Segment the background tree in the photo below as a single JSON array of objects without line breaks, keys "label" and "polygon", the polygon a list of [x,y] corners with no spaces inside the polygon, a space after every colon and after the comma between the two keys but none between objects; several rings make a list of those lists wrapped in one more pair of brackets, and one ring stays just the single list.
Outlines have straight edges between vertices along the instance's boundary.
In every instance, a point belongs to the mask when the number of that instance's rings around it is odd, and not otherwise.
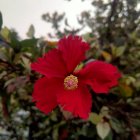
[{"label": "background tree", "polygon": [[[83,38],[90,44],[91,48],[87,55],[87,61],[94,59],[103,60],[116,65],[122,73],[122,77],[119,83],[119,86],[111,90],[109,95],[96,95],[92,91],[93,101],[93,108],[88,121],[83,121],[78,119],[66,120],[58,108],[49,115],[46,115],[37,110],[32,102],[31,96],[34,83],[41,75],[31,71],[30,68],[30,63],[36,60],[35,59],[56,46],[57,42],[48,41],[41,38],[36,38],[34,34],[36,32],[32,24],[27,33],[27,38],[23,40],[19,38],[17,33],[13,30],[3,26],[2,15],[0,12],[0,89],[0,135],[0,140],[39,140],[37,139],[46,140],[79,140],[83,139],[88,140],[88,139],[103,140],[139,140],[140,138],[140,91],[140,23],[140,12],[138,8],[139,2],[138,0],[110,0],[106,1],[100,0],[91,0],[91,4],[93,5],[93,10],[91,9],[81,12],[80,16],[76,18],[79,24],[79,28],[75,29],[69,25],[68,20],[64,13],[60,14],[56,12],[52,14],[47,13],[42,16],[43,20],[51,24],[56,35],[48,34],[52,37],[60,38],[64,35],[69,34],[78,34],[85,28],[89,28],[90,32],[82,34]],[[64,21],[66,27],[62,28],[61,26]],[[65,117],[70,114],[64,113]]]}]

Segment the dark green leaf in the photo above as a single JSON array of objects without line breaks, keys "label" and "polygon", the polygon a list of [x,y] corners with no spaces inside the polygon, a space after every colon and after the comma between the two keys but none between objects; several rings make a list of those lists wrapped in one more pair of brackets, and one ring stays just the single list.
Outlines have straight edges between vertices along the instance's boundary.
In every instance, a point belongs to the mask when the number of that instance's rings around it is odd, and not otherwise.
[{"label": "dark green leaf", "polygon": [[0,11],[0,30],[1,30],[3,22],[2,13]]}]

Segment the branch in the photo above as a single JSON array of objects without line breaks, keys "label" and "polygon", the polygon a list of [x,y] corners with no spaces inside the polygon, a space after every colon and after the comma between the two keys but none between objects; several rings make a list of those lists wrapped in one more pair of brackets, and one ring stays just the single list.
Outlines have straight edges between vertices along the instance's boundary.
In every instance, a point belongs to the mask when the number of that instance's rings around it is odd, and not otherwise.
[{"label": "branch", "polygon": [[119,2],[119,0],[114,0],[111,5],[110,13],[107,19],[107,23],[108,25],[106,33],[106,35],[109,41],[111,42],[112,40],[111,28],[112,24],[111,18],[113,17],[116,12],[116,9]]}]

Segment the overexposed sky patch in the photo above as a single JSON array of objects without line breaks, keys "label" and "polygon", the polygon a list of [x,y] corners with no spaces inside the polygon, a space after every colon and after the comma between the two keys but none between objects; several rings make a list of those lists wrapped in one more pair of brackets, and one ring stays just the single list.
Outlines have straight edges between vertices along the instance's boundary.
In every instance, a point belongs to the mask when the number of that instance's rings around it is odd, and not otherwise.
[{"label": "overexposed sky patch", "polygon": [[68,2],[65,0],[0,0],[0,11],[2,12],[3,16],[4,27],[5,26],[7,26],[9,28],[15,28],[16,30],[22,38],[25,38],[26,37],[26,33],[30,25],[33,24],[35,27],[36,33],[36,37],[45,36],[50,32],[54,32],[53,31],[50,25],[51,24],[49,24],[45,22],[41,19],[42,14],[49,12],[52,13],[55,11],[57,11],[60,13],[65,12],[70,24],[71,25],[75,27],[77,26],[77,23],[76,16],[78,16],[82,10],[88,10],[92,8],[90,0],[89,1],[81,2],[81,0],[74,0],[70,2]]}]

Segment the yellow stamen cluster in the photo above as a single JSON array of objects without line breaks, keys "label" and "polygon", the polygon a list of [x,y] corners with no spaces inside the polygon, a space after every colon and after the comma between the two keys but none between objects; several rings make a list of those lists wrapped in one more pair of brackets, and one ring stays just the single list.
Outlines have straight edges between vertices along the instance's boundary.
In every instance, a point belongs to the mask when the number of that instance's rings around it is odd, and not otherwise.
[{"label": "yellow stamen cluster", "polygon": [[64,80],[64,88],[68,90],[73,90],[77,88],[78,86],[78,78],[75,76],[71,74],[71,75],[66,77]]}]

